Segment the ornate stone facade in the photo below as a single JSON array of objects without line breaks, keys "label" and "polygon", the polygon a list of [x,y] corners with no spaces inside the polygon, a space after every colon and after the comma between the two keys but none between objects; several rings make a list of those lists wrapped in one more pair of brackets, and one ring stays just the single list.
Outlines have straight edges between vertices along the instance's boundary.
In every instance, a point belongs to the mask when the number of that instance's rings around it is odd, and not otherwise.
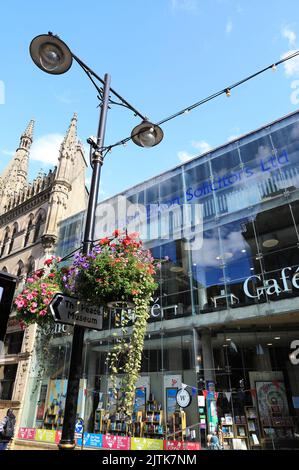
[{"label": "ornate stone facade", "polygon": [[[19,280],[18,290],[21,289],[28,274],[42,267],[44,261],[54,250],[58,235],[58,226],[60,221],[85,209],[87,204],[87,192],[85,186],[85,174],[87,165],[84,156],[83,146],[77,139],[77,114],[72,119],[69,128],[61,145],[58,157],[57,167],[45,174],[39,174],[32,183],[28,183],[28,167],[30,155],[30,148],[33,142],[34,120],[31,121],[21,136],[19,145],[11,161],[0,176],[0,270],[18,276]],[[0,410],[13,405],[14,409],[22,408],[35,340],[36,326],[32,325],[25,330],[19,352],[11,352],[6,347],[6,354],[0,358],[0,385],[5,373],[5,367],[9,366],[15,369],[15,379],[10,392],[10,400],[2,400],[0,386]],[[18,333],[19,329],[12,312],[8,325],[6,339],[10,335]]]}]

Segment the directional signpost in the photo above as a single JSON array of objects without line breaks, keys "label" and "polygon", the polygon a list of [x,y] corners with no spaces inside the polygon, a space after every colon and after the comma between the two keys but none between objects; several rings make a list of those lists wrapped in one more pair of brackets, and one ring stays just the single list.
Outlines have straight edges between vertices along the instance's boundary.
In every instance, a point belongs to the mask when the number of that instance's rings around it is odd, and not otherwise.
[{"label": "directional signpost", "polygon": [[76,325],[87,328],[98,330],[102,330],[103,318],[103,306],[99,306],[97,307],[85,301],[80,300],[80,299],[63,295],[64,294],[56,293],[49,306],[51,312],[54,318],[55,322],[72,325]]},{"label": "directional signpost", "polygon": [[81,449],[83,449],[83,445],[84,427],[84,421],[82,418],[78,418],[76,419],[75,428],[75,438],[77,441],[77,445],[81,445]]}]

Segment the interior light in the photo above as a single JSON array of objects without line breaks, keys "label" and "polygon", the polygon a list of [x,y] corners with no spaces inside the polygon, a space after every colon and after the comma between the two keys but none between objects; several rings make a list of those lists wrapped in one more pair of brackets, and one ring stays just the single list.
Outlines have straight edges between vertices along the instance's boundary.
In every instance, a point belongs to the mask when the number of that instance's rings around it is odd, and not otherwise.
[{"label": "interior light", "polygon": [[273,233],[269,233],[269,234],[262,236],[262,245],[266,248],[272,248],[278,245],[279,241],[277,235]]}]

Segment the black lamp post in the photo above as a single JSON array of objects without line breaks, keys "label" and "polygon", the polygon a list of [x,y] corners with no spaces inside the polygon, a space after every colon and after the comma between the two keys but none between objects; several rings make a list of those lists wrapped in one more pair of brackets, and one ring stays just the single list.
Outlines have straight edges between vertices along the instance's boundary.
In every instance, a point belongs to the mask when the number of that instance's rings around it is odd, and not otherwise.
[{"label": "black lamp post", "polygon": [[[30,54],[35,64],[45,72],[56,75],[64,73],[70,69],[73,59],[79,64],[97,89],[101,103],[101,108],[96,142],[91,137],[88,140],[92,165],[92,176],[87,211],[83,243],[83,253],[86,254],[90,251],[94,237],[95,213],[98,196],[101,168],[103,164],[104,141],[108,108],[109,103],[111,102],[110,93],[114,95],[120,102],[116,103],[126,107],[142,119],[141,123],[132,130],[131,137],[134,143],[143,147],[152,147],[160,143],[163,138],[163,130],[158,126],[153,124],[122,97],[110,87],[111,76],[106,73],[103,80],[76,56],[72,53],[66,44],[58,37],[49,32],[48,34],[35,37],[30,44]],[[79,389],[82,367],[82,356],[85,328],[75,325],[74,330],[66,399],[61,440],[58,447],[62,450],[75,449],[74,437]],[[104,88],[99,88],[94,79],[101,82]]]}]

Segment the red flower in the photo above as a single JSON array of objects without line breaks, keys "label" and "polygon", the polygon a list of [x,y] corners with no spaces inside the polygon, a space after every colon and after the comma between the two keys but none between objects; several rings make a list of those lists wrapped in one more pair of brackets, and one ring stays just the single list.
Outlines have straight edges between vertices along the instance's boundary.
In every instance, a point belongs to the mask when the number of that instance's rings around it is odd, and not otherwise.
[{"label": "red flower", "polygon": [[104,237],[106,238],[101,239],[99,243],[101,245],[105,245],[110,243],[110,241],[108,237]]},{"label": "red flower", "polygon": [[38,278],[41,278],[42,277],[44,273],[44,269],[39,269],[41,270],[36,271],[36,273],[35,273]]},{"label": "red flower", "polygon": [[122,244],[123,242],[123,245],[127,246],[131,244],[131,239],[128,237],[127,237],[123,240]]},{"label": "red flower", "polygon": [[115,237],[119,237],[120,233],[121,235],[121,230],[117,229],[115,231],[114,229],[113,236]]},{"label": "red flower", "polygon": [[48,276],[48,278],[52,279],[55,278],[55,273],[50,273]]},{"label": "red flower", "polygon": [[52,264],[53,260],[52,258],[48,258],[50,259],[46,259],[44,262],[44,265],[49,266]]}]

